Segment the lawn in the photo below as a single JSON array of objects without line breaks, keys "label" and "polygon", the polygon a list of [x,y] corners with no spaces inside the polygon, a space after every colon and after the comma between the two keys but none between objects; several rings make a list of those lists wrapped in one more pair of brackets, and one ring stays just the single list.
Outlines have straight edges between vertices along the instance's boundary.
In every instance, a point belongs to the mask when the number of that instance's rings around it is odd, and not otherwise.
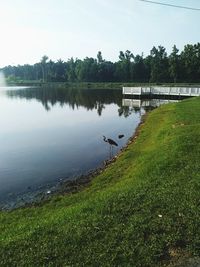
[{"label": "lawn", "polygon": [[120,156],[99,175],[93,179],[89,186],[77,193],[53,196],[50,201],[33,206],[0,213],[0,266],[121,266],[147,267],[162,266],[174,266],[182,261],[200,256],[200,98],[192,98],[180,102],[161,106],[148,114],[144,124],[140,126],[139,134]]}]

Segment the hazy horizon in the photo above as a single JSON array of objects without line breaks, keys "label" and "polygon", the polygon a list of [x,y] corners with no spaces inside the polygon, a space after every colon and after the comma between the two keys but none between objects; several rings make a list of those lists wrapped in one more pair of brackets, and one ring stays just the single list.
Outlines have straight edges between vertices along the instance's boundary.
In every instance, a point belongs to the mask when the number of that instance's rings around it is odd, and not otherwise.
[{"label": "hazy horizon", "polygon": [[[104,0],[68,1],[60,0],[59,4],[52,0],[39,1],[27,0],[8,0],[0,2],[0,28],[3,38],[0,47],[0,67],[11,65],[33,64],[40,61],[43,55],[47,55],[51,59],[55,61],[59,59],[66,61],[72,57],[82,59],[86,57],[96,57],[98,51],[101,51],[103,56],[107,60],[118,61],[119,51],[129,50],[135,54],[141,54],[148,55],[153,46],[163,45],[169,54],[174,44],[181,50],[188,43],[193,44],[199,42],[199,33],[200,11],[194,11],[146,3],[138,0],[125,0],[124,2],[111,0],[108,2]],[[179,0],[178,5],[189,6],[199,8],[200,4],[195,0],[188,1],[184,0]],[[173,4],[177,4],[177,1],[171,0],[166,1],[162,0],[158,2]]]}]

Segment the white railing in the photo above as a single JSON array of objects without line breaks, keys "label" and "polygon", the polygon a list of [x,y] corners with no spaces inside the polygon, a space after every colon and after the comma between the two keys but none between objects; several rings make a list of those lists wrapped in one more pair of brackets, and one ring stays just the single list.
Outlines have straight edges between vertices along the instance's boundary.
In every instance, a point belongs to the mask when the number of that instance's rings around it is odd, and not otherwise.
[{"label": "white railing", "polygon": [[162,87],[156,86],[154,87],[123,87],[123,94],[126,95],[146,95],[150,94],[163,95],[171,95],[190,96],[200,96],[200,88],[194,87]]},{"label": "white railing", "polygon": [[141,95],[141,87],[123,87],[123,94],[127,94],[128,96],[128,94],[135,95]]}]

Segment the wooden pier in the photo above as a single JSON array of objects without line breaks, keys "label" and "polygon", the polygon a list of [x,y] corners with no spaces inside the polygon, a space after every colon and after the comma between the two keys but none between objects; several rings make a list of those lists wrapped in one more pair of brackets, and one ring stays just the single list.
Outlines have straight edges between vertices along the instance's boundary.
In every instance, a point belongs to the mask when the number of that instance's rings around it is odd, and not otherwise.
[{"label": "wooden pier", "polygon": [[157,86],[154,86],[150,87],[123,87],[123,92],[122,90],[123,95],[144,96],[154,96],[152,95],[161,96],[189,96],[200,96],[200,87],[171,87]]}]

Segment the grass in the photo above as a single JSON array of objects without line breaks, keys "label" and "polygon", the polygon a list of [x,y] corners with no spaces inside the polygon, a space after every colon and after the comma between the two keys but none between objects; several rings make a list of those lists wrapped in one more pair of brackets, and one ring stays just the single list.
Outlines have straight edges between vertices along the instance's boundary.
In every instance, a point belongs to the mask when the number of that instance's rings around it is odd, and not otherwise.
[{"label": "grass", "polygon": [[163,266],[174,266],[180,259],[200,256],[200,166],[199,162],[200,156],[200,98],[193,98],[177,103],[163,106],[149,113],[145,123],[139,130],[139,135],[131,145],[121,154],[117,160],[91,182],[91,185],[79,193],[55,196],[49,202],[36,206],[0,213],[0,266],[134,266],[138,267]]}]

